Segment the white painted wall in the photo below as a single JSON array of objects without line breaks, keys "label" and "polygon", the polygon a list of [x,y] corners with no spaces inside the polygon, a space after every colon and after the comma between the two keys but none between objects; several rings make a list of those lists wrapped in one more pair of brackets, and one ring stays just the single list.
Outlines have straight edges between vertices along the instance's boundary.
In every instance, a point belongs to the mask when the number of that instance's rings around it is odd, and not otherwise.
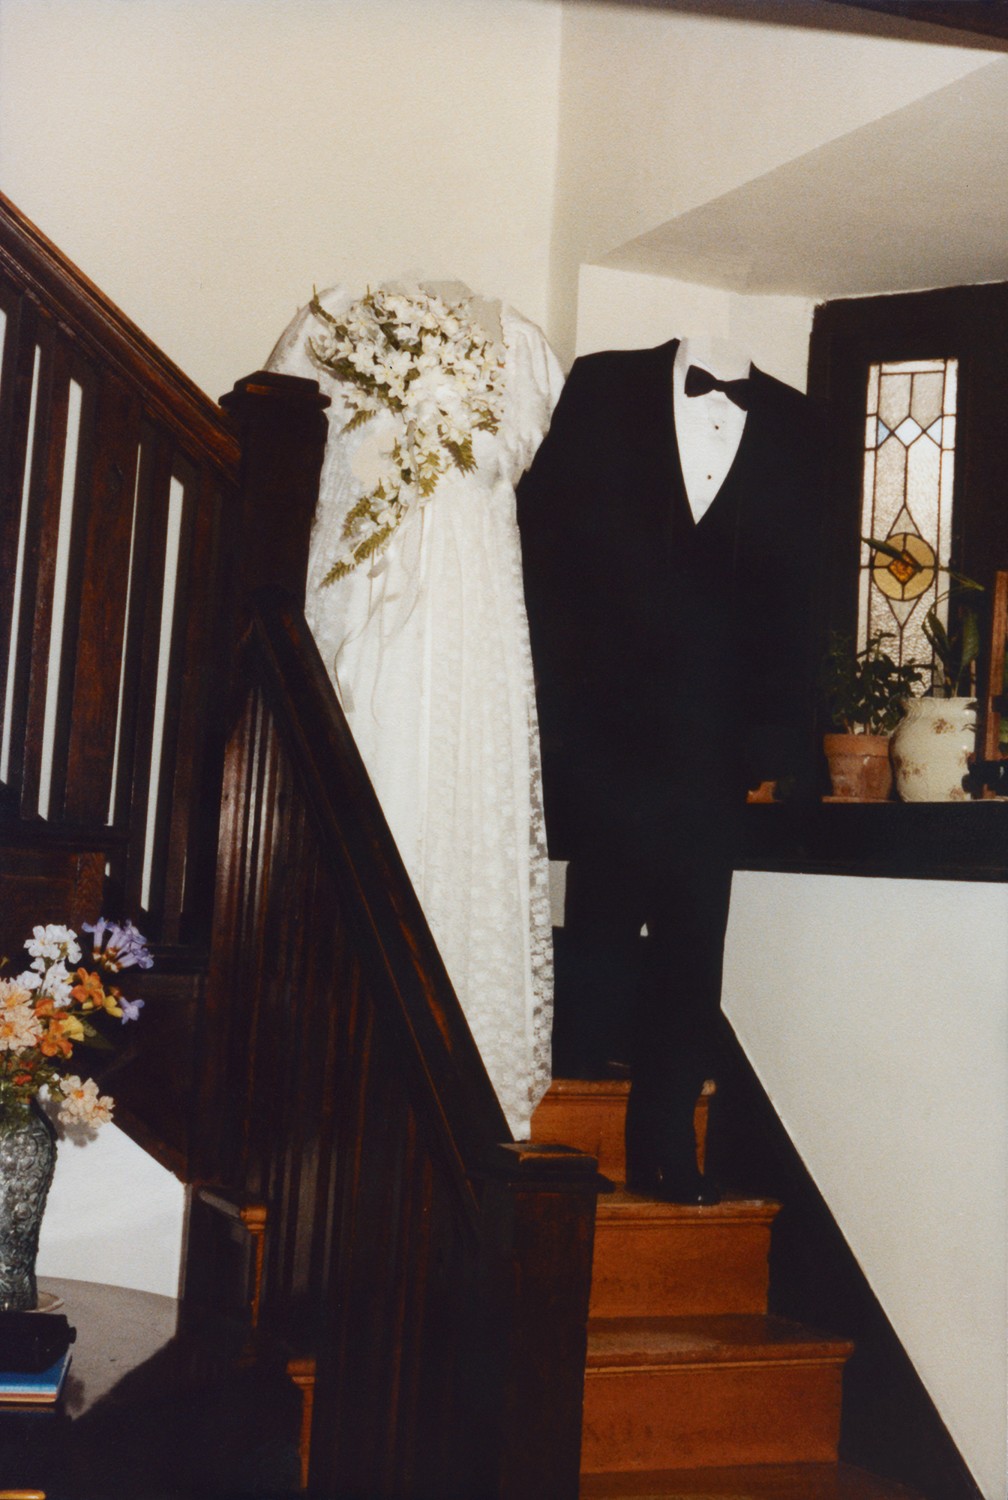
[{"label": "white painted wall", "polygon": [[810,300],[797,297],[749,297],[668,278],[585,264],[580,268],[578,302],[579,309],[575,353],[579,355],[603,349],[651,347],[674,337],[685,338],[710,333],[748,352],[756,367],[799,390],[806,390],[809,339],[814,308]]},{"label": "white painted wall", "polygon": [[43,1219],[37,1268],[38,1282],[44,1291],[48,1277],[70,1278],[111,1284],[172,1296],[178,1296],[186,1193],[183,1185],[112,1124],[101,1127],[93,1139],[81,1145],[65,1139],[58,1143],[56,1169]]},{"label": "white painted wall", "polygon": [[545,318],[556,143],[560,21],[558,0],[137,0],[4,0],[0,10],[0,188],[200,385],[215,398],[263,362],[280,332],[313,291],[341,279],[359,287],[415,269],[462,280],[487,295],[503,297],[537,323]]},{"label": "white painted wall", "polygon": [[1005,1329],[1006,1169],[1008,1098],[1008,891],[1003,885],[742,873],[734,879],[726,952],[723,1007],[785,1125],[988,1500],[1005,1497],[1006,1407]]}]

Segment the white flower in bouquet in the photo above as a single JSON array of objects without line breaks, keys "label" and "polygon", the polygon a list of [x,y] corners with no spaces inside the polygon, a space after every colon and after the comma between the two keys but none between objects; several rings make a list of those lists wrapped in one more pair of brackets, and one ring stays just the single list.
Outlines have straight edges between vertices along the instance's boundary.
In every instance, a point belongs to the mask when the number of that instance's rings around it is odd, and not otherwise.
[{"label": "white flower in bouquet", "polygon": [[503,413],[504,353],[469,316],[465,303],[454,307],[419,289],[409,292],[371,291],[337,318],[323,308],[316,293],[309,306],[321,327],[308,341],[312,360],[342,384],[342,399],[349,413],[345,430],[351,431],[382,414],[383,429],[354,462],[354,473],[366,490],[345,518],[339,554],[322,583],[332,583],[381,551],[412,507],[429,503],[441,477],[453,467],[465,474],[477,467],[472,444],[476,430],[496,434]]}]

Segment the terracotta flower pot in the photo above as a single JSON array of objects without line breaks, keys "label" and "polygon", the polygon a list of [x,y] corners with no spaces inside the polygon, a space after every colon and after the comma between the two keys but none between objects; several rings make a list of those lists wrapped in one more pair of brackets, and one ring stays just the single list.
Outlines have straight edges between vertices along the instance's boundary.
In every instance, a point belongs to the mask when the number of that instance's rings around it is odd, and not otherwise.
[{"label": "terracotta flower pot", "polygon": [[892,791],[893,777],[889,757],[889,736],[877,735],[837,733],[824,735],[824,749],[828,763],[834,796],[854,800],[886,800]]}]

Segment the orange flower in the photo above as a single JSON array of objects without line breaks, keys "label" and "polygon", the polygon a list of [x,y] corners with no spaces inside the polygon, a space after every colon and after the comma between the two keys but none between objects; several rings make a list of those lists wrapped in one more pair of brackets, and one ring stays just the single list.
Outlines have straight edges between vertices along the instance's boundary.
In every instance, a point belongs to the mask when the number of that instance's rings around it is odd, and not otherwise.
[{"label": "orange flower", "polygon": [[105,993],[100,979],[97,973],[87,974],[84,969],[77,969],[77,977],[82,981],[71,990],[72,997],[80,1002],[84,1009],[103,1008],[105,1004]]},{"label": "orange flower", "polygon": [[65,1033],[65,1023],[63,1018],[55,1015],[50,1021],[47,1029],[40,1042],[40,1049],[45,1056],[52,1057],[60,1053],[67,1058],[72,1055],[72,1043]]}]

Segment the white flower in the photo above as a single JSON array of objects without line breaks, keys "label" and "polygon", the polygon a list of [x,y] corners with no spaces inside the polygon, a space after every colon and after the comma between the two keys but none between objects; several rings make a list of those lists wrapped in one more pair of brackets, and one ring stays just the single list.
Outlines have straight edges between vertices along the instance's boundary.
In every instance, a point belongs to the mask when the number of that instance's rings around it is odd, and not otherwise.
[{"label": "white flower", "polygon": [[413,363],[413,358],[407,350],[392,350],[384,357],[384,364],[387,370],[399,377],[404,378],[409,371]]},{"label": "white flower", "polygon": [[42,1026],[32,1007],[30,992],[16,981],[0,980],[0,1051],[19,1053],[30,1047],[37,1045],[42,1035]]},{"label": "white flower", "polygon": [[77,1075],[71,1075],[59,1081],[56,1087],[64,1098],[59,1110],[59,1118],[62,1123],[69,1125],[77,1123],[94,1126],[111,1121],[113,1102],[110,1096],[98,1096],[97,1086],[91,1078],[84,1083]]},{"label": "white flower", "polygon": [[68,971],[65,964],[61,961],[51,965],[41,978],[41,991],[51,998],[57,1007],[64,1007],[70,1004],[74,977]]},{"label": "white flower", "polygon": [[346,544],[323,582],[332,582],[358,564],[355,554],[365,541],[398,525],[411,506],[431,500],[441,475],[459,464],[459,451],[470,454],[476,428],[495,434],[503,414],[504,390],[502,352],[472,320],[466,305],[452,306],[418,289],[407,293],[378,290],[351,306],[336,325],[328,325],[333,352],[328,354],[329,339],[310,341],[315,361],[337,378],[338,398],[349,415],[382,411],[396,418],[401,437],[389,456],[387,440],[359,449],[352,466],[363,492],[341,540]]},{"label": "white flower", "polygon": [[33,936],[26,945],[27,951],[36,961],[31,967],[40,968],[39,960],[55,960],[65,956],[73,965],[80,961],[81,953],[76,934],[72,929],[54,924],[33,927]]}]

